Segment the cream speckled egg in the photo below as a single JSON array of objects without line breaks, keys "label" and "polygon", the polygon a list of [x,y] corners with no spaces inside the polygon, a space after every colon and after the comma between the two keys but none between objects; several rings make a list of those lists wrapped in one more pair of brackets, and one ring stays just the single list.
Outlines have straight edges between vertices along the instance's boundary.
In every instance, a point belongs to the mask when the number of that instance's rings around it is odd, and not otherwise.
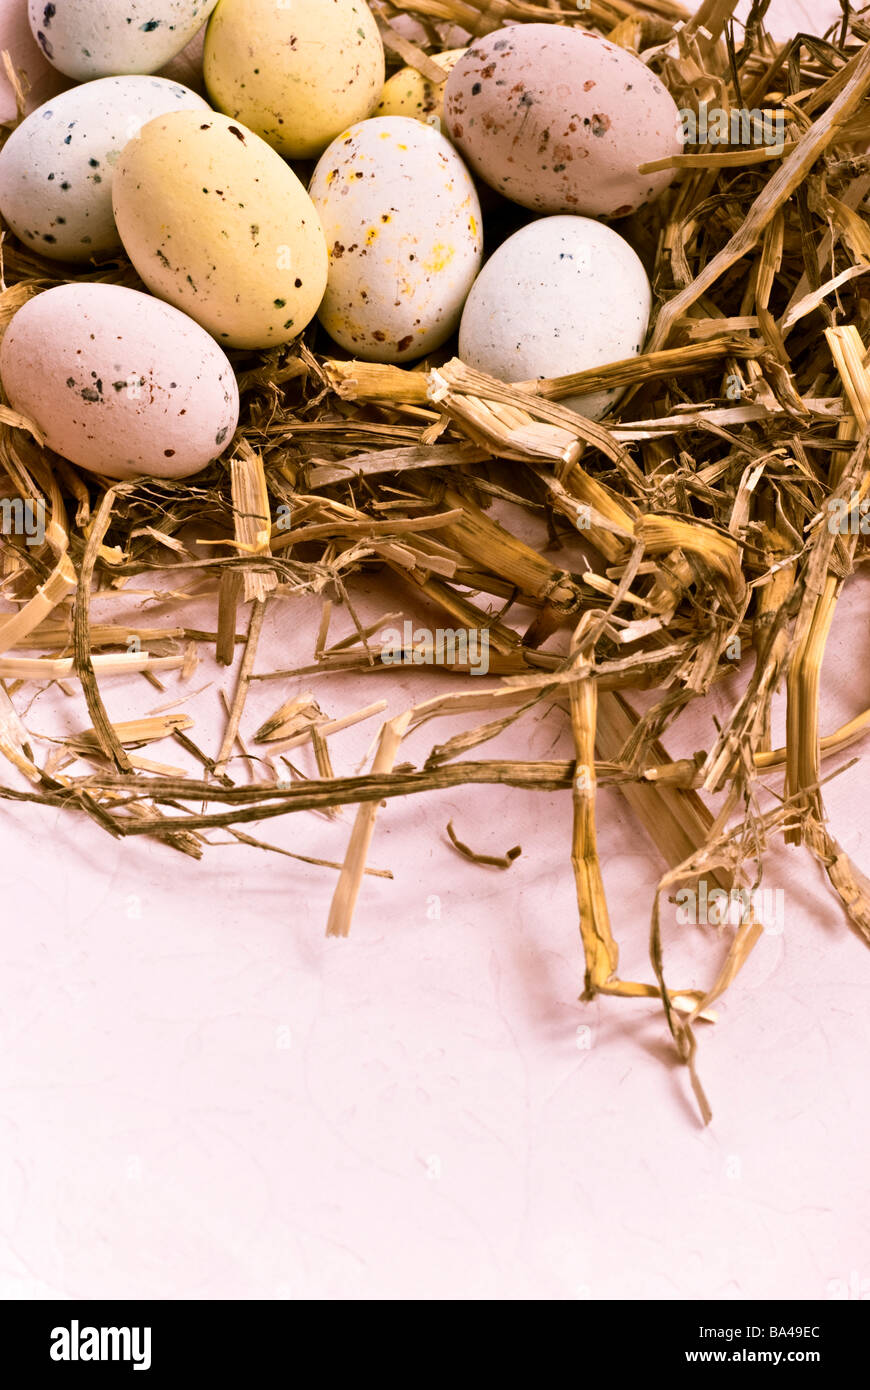
[{"label": "cream speckled egg", "polygon": [[146,294],[114,285],[81,283],[57,287],[36,296],[15,314],[0,345],[0,377],[12,407],[38,424],[50,448],[80,466],[112,479],[145,476],[183,478],[201,470],[225,450],[237,427],[239,411],[238,385],[227,357],[208,334],[184,314]]},{"label": "cream speckled egg", "polygon": [[[571,216],[551,216],[530,223],[505,241],[487,262],[468,296],[460,325],[459,356],[470,366],[509,383],[571,374],[637,355],[643,346],[651,309],[651,288],[642,263],[629,243],[611,228],[593,219]],[[602,417],[622,393],[612,391],[567,398],[561,402],[592,420]]]},{"label": "cream speckled egg", "polygon": [[330,146],[317,165],[309,191],[321,217],[330,258],[328,287],[318,316],[329,335],[355,355],[373,361],[400,362],[418,358],[441,345],[457,326],[463,305],[482,259],[481,213],[476,191],[467,169],[449,142],[432,127],[405,117],[377,117],[351,127]]},{"label": "cream speckled egg", "polygon": [[125,76],[95,80],[59,95],[30,115],[13,133],[0,153],[0,212],[19,238],[27,245],[51,258],[83,262],[96,254],[118,250],[121,245],[112,210],[112,186],[114,170],[122,149],[141,127],[160,114],[187,108],[206,113],[211,110],[200,97],[179,84],[151,76]]},{"label": "cream speckled egg", "polygon": [[153,292],[188,313],[226,347],[265,348],[287,342],[297,336],[317,312],[326,285],[327,253],[319,218],[302,184],[281,157],[265,142],[238,122],[217,113],[180,112],[152,121],[126,147],[116,168],[113,191],[115,218],[125,248],[143,281]]},{"label": "cream speckled egg", "polygon": [[378,103],[384,83],[385,68],[383,47],[376,23],[364,0],[284,0],[220,0],[207,31],[204,67],[206,86],[215,107],[242,121],[285,156],[296,158],[316,157],[346,126],[371,114]]},{"label": "cream speckled egg", "polygon": [[172,60],[190,41],[215,7],[217,0],[51,0],[28,0],[30,25],[34,36],[48,59],[60,71],[80,81],[109,75],[154,73]]},{"label": "cream speckled egg", "polygon": [[[441,120],[443,109],[444,83],[434,84],[412,67],[404,67],[387,80],[375,116],[405,116],[435,125]],[[445,77],[467,50],[460,48],[433,55],[433,62],[444,71]]]},{"label": "cream speckled egg", "polygon": [[506,197],[535,211],[575,213],[604,218],[625,217],[661,193],[674,178],[673,170],[644,175],[637,173],[641,164],[682,152],[682,134],[678,110],[669,92],[641,60],[592,31],[549,24],[517,24],[477,39],[449,74],[444,95],[445,128],[474,171]]}]

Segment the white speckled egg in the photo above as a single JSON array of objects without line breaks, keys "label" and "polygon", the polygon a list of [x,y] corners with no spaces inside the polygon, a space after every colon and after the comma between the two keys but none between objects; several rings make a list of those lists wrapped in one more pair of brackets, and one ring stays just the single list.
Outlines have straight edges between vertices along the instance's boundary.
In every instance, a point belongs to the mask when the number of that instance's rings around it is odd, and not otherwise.
[{"label": "white speckled egg", "polygon": [[15,314],[0,345],[0,378],[12,407],[38,424],[50,448],[74,463],[106,477],[120,479],[139,475],[179,479],[200,471],[223,452],[236,431],[239,411],[238,386],[229,360],[210,336],[187,316],[146,294],[114,285],[79,283],[57,287],[36,296]]},{"label": "white speckled egg", "polygon": [[[32,34],[28,20],[26,0],[0,0],[0,52],[8,51],[15,71],[24,73],[29,88],[27,95],[27,111],[31,111],[69,85],[68,81],[49,64]],[[4,70],[0,66],[0,122],[12,121],[17,113],[14,90]]]},{"label": "white speckled egg", "polygon": [[600,36],[596,31],[545,24],[517,24],[478,38],[448,76],[444,97],[445,128],[474,171],[505,197],[536,211],[574,213],[606,218],[627,216],[658,195],[674,180],[673,170],[643,176],[637,172],[641,164],[682,152],[682,131],[676,103],[658,78],[635,56]]},{"label": "white speckled egg", "polygon": [[[405,116],[439,127],[443,111],[444,83],[434,84],[412,67],[404,67],[388,79],[384,87],[381,100],[375,112],[376,116]],[[434,55],[432,61],[442,69],[446,76],[466,50],[459,48]]]},{"label": "white speckled egg", "polygon": [[330,258],[328,285],[319,316],[329,335],[355,355],[372,361],[401,362],[418,358],[441,345],[456,328],[466,298],[482,259],[481,213],[476,191],[467,169],[448,141],[429,125],[404,117],[379,117],[354,125],[333,143],[319,161],[310,186],[311,197],[320,214]]},{"label": "white speckled egg", "polygon": [[200,112],[177,112],[151,122],[125,149],[116,169],[113,189],[115,217],[127,253],[149,289],[191,315],[223,345],[242,348],[266,348],[293,340],[316,314],[326,285],[327,253],[319,218],[302,184],[282,158],[252,131],[226,116],[210,111],[206,117]]},{"label": "white speckled egg", "polygon": [[34,36],[48,59],[60,71],[80,81],[109,75],[154,73],[172,60],[190,41],[214,9],[218,0],[50,0],[28,0],[30,25]]},{"label": "white speckled egg", "polygon": [[[567,375],[637,355],[642,349],[651,310],[651,288],[642,263],[627,241],[600,221],[574,216],[554,216],[536,220],[509,237],[487,262],[468,296],[460,326],[459,355],[469,366],[509,383]],[[622,393],[614,391],[567,398],[561,403],[594,420],[604,415]]]},{"label": "white speckled egg", "polygon": [[207,30],[204,66],[206,86],[216,108],[245,123],[282,154],[291,158],[316,157],[347,125],[371,115],[380,99],[385,73],[384,51],[378,28],[365,0],[321,0],[317,3],[278,3],[274,0],[220,0]]},{"label": "white speckled egg", "polygon": [[122,149],[141,127],[162,113],[182,109],[211,110],[199,96],[178,84],[151,76],[124,76],[96,80],[59,95],[30,115],[13,133],[0,153],[0,211],[21,241],[48,257],[71,261],[84,261],[99,253],[117,251],[121,245],[112,210],[112,176]]}]

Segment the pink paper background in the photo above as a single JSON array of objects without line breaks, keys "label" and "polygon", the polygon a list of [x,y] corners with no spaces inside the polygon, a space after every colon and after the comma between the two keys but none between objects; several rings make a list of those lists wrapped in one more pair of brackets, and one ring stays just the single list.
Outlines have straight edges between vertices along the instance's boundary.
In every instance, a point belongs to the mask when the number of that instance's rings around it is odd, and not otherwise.
[{"label": "pink paper background", "polygon": [[[394,881],[367,877],[349,941],[323,937],[335,873],[237,845],[208,851],[201,865],[142,838],[118,844],[76,816],[4,803],[0,815],[0,1295],[11,1297],[521,1298],[870,1297],[866,1181],[869,952],[852,933],[818,870],[802,851],[773,846],[764,885],[785,891],[784,932],[766,935],[713,1025],[700,1029],[700,1068],[716,1117],[702,1129],[659,1008],[650,1003],[578,1002],[583,976],[570,857],[570,797],[473,787],[391,803],[380,813],[369,863],[394,871]],[[647,978],[650,891],[664,866],[614,790],[599,795],[601,855],[624,977]],[[859,574],[835,622],[824,673],[823,730],[868,706],[870,588]],[[162,695],[137,677],[102,684],[110,715],[118,721],[174,704],[197,720],[192,737],[214,754],[224,726],[217,685],[232,682],[207,660],[185,686],[170,672]],[[392,715],[448,686],[430,673],[310,683],[331,715],[385,697]],[[824,767],[859,761],[826,788],[833,831],[866,870],[866,759],[862,745]],[[256,669],[308,662],[319,605],[303,600],[272,604]],[[683,986],[710,983],[726,942],[713,928],[677,928],[665,912],[668,979]],[[330,821],[309,813],[247,829],[294,852],[341,859],[354,813]],[[479,756],[571,757],[561,714],[543,711]],[[693,710],[668,739],[675,757],[710,743],[712,715],[726,716],[739,683],[717,687],[703,716]],[[83,727],[82,705],[54,691],[39,696],[25,713],[33,736]],[[451,817],[461,838],[492,854],[520,842],[524,854],[506,874],[464,864],[443,832]],[[331,740],[337,774],[351,774],[365,758],[379,719]],[[177,619],[169,605],[126,595],[104,600],[101,612],[156,624]],[[243,729],[246,738],[300,684],[274,681],[254,689]],[[412,738],[402,756],[416,761],[457,726],[440,723]],[[360,609],[373,614],[403,601],[373,588]],[[145,755],[184,766],[184,754],[170,741]],[[192,604],[191,621],[213,626],[213,608]],[[314,776],[308,749],[292,757]],[[333,639],[350,628],[339,611]]]}]

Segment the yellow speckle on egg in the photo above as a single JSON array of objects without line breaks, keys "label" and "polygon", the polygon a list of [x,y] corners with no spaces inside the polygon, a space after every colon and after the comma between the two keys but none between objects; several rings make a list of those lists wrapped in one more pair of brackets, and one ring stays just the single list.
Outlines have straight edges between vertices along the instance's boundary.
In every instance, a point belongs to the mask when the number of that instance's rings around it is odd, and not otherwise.
[{"label": "yellow speckle on egg", "polygon": [[378,231],[376,227],[371,227],[366,234],[366,245],[371,246],[377,237]]},{"label": "yellow speckle on egg", "polygon": [[471,232],[474,237],[476,237],[478,233],[478,225],[477,221],[474,216],[469,216],[469,227]]},{"label": "yellow speckle on egg", "polygon": [[454,248],[446,246],[442,243],[437,243],[432,250],[432,254],[428,260],[424,262],[424,269],[431,273],[439,273],[444,270],[453,258],[455,253]]}]

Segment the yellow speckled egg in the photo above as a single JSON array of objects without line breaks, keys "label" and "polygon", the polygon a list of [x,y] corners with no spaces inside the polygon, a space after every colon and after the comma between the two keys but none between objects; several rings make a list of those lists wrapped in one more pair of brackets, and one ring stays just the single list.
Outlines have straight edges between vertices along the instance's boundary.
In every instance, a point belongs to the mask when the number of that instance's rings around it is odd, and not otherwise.
[{"label": "yellow speckled egg", "polygon": [[407,117],[377,117],[352,126],[327,149],[314,172],[309,192],[322,220],[330,261],[328,285],[319,316],[329,335],[355,355],[372,361],[399,362],[415,359],[442,345],[457,326],[465,300],[482,262],[481,209],[470,174],[450,143],[432,127]]},{"label": "yellow speckled egg", "polygon": [[293,340],[316,314],[326,285],[328,255],[319,218],[304,187],[281,157],[254,133],[236,121],[214,112],[179,111],[149,122],[125,148],[113,176],[114,217],[125,248],[141,278],[152,292],[185,311],[226,347],[265,348]]},{"label": "yellow speckled egg", "polygon": [[211,20],[206,39],[204,69],[206,85],[213,104],[223,112],[241,120],[288,158],[316,157],[349,124],[371,115],[380,99],[385,75],[384,50],[376,23],[364,0],[333,0],[310,3],[305,0],[220,0]]},{"label": "yellow speckled egg", "polygon": [[[434,84],[412,67],[404,67],[387,80],[375,115],[380,116],[404,116],[435,125],[442,119],[444,84]],[[466,52],[463,47],[432,56],[433,62],[442,69],[446,77],[454,65]]]}]

